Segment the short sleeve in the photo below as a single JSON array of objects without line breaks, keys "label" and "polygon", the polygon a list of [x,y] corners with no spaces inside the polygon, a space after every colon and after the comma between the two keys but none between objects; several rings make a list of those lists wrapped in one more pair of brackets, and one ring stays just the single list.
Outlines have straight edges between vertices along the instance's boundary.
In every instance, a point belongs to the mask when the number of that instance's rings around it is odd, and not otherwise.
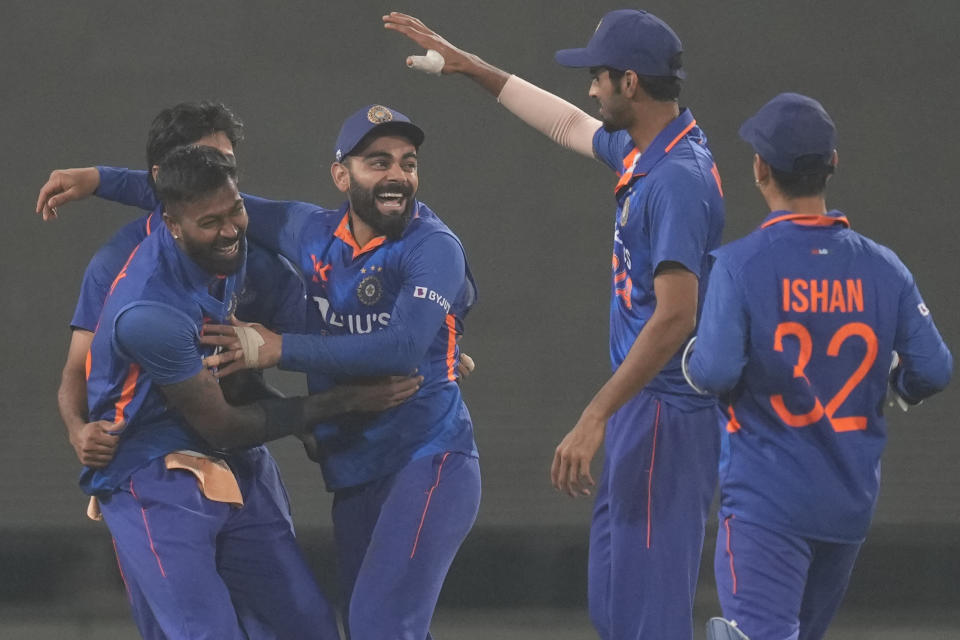
[{"label": "short sleeve", "polygon": [[624,172],[623,161],[633,146],[632,140],[625,130],[610,132],[601,127],[594,134],[593,143],[594,153],[597,158],[618,174]]},{"label": "short sleeve", "polygon": [[662,262],[675,262],[681,264],[699,278],[704,264],[704,255],[707,250],[710,231],[708,202],[702,181],[681,167],[668,172],[661,173],[649,186],[650,191],[647,202],[651,264],[654,272]]},{"label": "short sleeve", "polygon": [[187,314],[167,304],[141,301],[125,307],[116,317],[114,329],[114,346],[124,355],[139,364],[152,381],[160,385],[174,384],[194,376],[202,370],[202,356],[198,347],[198,334],[195,323]]},{"label": "short sleeve", "polygon": [[113,237],[96,252],[88,264],[82,281],[80,294],[71,323],[72,328],[94,331],[97,327],[104,302],[113,282],[134,249],[146,237],[151,215],[147,215],[125,225],[115,233]]}]

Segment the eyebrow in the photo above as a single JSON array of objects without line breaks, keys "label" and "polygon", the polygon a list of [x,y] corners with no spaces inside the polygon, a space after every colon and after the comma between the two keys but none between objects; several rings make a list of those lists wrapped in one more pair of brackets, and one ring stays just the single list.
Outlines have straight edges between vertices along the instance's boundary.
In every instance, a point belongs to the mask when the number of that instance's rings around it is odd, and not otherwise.
[{"label": "eyebrow", "polygon": [[204,214],[197,220],[197,224],[202,224],[202,223],[215,218],[235,212],[243,206],[243,201],[242,197],[238,197],[233,206],[228,209],[225,209],[221,211]]},{"label": "eyebrow", "polygon": [[[370,159],[381,158],[386,158],[391,159],[394,157],[391,153],[384,151],[380,151],[378,152],[372,152],[363,156],[364,160]],[[416,158],[417,154],[416,150],[407,153],[402,156],[401,155],[401,159]]]}]

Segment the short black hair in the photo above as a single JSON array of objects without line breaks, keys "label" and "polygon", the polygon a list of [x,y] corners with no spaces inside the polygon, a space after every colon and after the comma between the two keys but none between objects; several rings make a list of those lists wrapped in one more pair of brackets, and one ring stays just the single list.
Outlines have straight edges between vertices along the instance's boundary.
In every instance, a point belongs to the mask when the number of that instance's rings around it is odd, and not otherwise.
[{"label": "short black hair", "polygon": [[235,159],[225,155],[218,150],[210,147],[192,145],[177,148],[169,152],[161,161],[155,188],[166,212],[170,213],[171,205],[194,202],[224,186],[230,180],[237,182],[237,167]]},{"label": "short black hair", "polygon": [[[678,100],[682,87],[682,79],[672,76],[650,76],[637,74],[639,83],[644,92],[656,101],[663,102],[674,102]],[[625,74],[625,71],[611,68],[607,68],[609,72],[609,77],[619,92],[619,82]]]},{"label": "short black hair", "polygon": [[[233,147],[237,147],[243,139],[244,124],[230,109],[221,103],[202,101],[200,102],[185,102],[163,109],[154,119],[148,133],[146,152],[148,169],[159,165],[165,156],[175,148],[194,143],[201,138],[222,130]],[[152,171],[147,178],[153,184]]]},{"label": "short black hair", "polygon": [[771,174],[774,182],[785,197],[792,198],[818,196],[825,192],[828,179],[834,173],[835,167],[831,164],[825,164],[822,155],[798,157],[794,163],[795,170],[790,172],[783,171],[770,166]]}]

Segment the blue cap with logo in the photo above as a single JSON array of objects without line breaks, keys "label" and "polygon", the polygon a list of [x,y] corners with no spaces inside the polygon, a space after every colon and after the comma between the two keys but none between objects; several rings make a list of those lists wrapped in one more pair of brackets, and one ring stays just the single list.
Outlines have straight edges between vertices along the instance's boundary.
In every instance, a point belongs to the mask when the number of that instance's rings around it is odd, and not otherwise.
[{"label": "blue cap with logo", "polygon": [[616,10],[608,13],[602,18],[586,47],[578,49],[565,49],[556,52],[555,59],[559,64],[569,67],[607,67],[623,71],[631,70],[639,75],[684,78],[685,74],[682,68],[682,43],[674,31],[664,22],[649,12],[638,10]]},{"label": "blue cap with logo", "polygon": [[781,93],[767,103],[753,116],[743,123],[739,131],[740,137],[749,143],[760,157],[772,167],[784,172],[806,174],[816,172],[832,164],[833,153],[836,147],[836,128],[833,121],[820,103],[812,98],[795,93]]},{"label": "blue cap with logo", "polygon": [[412,123],[408,117],[398,111],[386,106],[373,104],[364,107],[353,114],[345,120],[337,137],[335,149],[335,156],[337,163],[353,152],[364,138],[376,129],[382,135],[399,135],[409,138],[415,147],[419,147],[423,142],[425,135],[421,129]]}]

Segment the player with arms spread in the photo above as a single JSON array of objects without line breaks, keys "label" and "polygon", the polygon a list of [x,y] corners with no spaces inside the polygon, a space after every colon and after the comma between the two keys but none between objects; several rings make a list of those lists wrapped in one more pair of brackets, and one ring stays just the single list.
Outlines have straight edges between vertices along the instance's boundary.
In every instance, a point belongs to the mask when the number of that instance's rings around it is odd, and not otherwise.
[{"label": "player with arms spread", "polygon": [[600,105],[598,121],[570,104],[451,45],[417,19],[397,12],[383,17],[385,26],[406,36],[434,54],[407,59],[412,66],[424,64],[435,73],[462,73],[485,88],[515,115],[564,146],[606,164],[617,173],[610,330],[613,373],[557,448],[550,474],[555,487],[572,495],[591,493],[590,463],[606,436],[604,465],[597,492],[591,530],[588,591],[591,618],[601,638],[691,638],[693,603],[708,508],[715,488],[721,417],[713,399],[698,397],[684,384],[678,351],[695,328],[700,298],[705,290],[708,252],[719,245],[723,223],[723,204],[719,176],[702,132],[690,111],[677,103],[683,77],[681,42],[667,24],[645,11],[621,10],[606,14],[585,49],[558,51],[555,59],[565,66],[590,68],[590,94]]},{"label": "player with arms spread", "polygon": [[307,432],[313,423],[347,412],[385,410],[402,402],[417,390],[419,378],[407,378],[369,387],[339,387],[308,397],[280,399],[263,392],[234,398],[227,379],[222,387],[201,362],[211,351],[197,342],[205,321],[224,322],[233,311],[244,276],[247,216],[236,187],[236,164],[213,148],[196,146],[174,150],[161,162],[156,187],[163,205],[163,223],[135,248],[111,286],[90,350],[87,386],[91,420],[122,424],[115,456],[104,468],[85,468],[80,482],[84,492],[99,497],[103,516],[113,536],[137,625],[144,637],[291,638],[338,638],[334,616],[314,581],[295,540],[286,497],[274,460],[261,444],[288,434]]},{"label": "player with arms spread", "polygon": [[[845,214],[826,208],[825,188],[837,162],[835,125],[818,101],[789,92],[773,98],[742,126],[739,134],[754,147],[754,180],[771,211],[756,231],[717,250],[698,335],[685,370],[691,385],[730,401],[720,470],[721,508],[714,568],[723,614],[753,639],[822,639],[842,599],[877,501],[881,456],[886,440],[886,423],[882,412],[888,384],[910,405],[943,389],[951,377],[952,359],[907,268],[892,251],[853,231]],[[891,372],[891,351],[900,355]]]}]

